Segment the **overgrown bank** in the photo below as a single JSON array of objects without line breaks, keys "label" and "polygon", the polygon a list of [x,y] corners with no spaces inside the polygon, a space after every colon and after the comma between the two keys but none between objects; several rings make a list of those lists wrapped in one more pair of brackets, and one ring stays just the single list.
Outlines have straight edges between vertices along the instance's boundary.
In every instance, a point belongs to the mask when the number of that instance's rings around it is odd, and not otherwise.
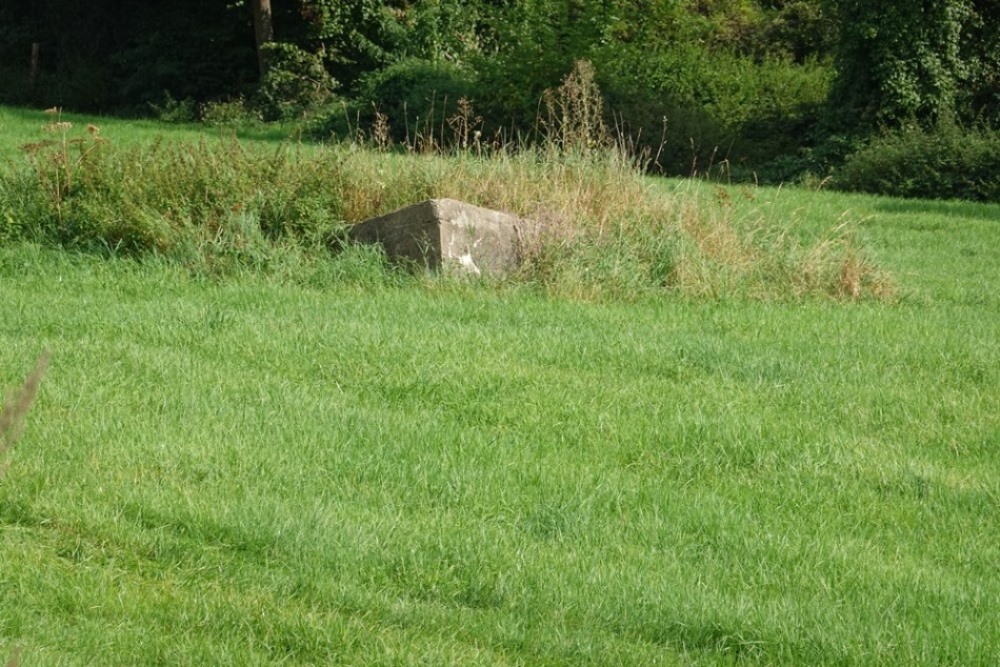
[{"label": "overgrown bank", "polygon": [[346,247],[346,230],[349,224],[427,198],[450,197],[528,217],[542,225],[543,233],[516,280],[572,296],[631,298],[654,293],[787,299],[820,294],[840,298],[884,298],[892,294],[891,281],[867,259],[852,236],[851,221],[826,230],[797,229],[795,219],[784,219],[757,202],[754,193],[693,185],[668,192],[647,180],[633,161],[613,150],[555,143],[538,150],[458,150],[449,156],[393,154],[351,143],[318,148],[285,144],[269,147],[232,140],[171,143],[160,141],[119,147],[92,124],[84,129],[52,117],[49,138],[22,146],[24,155],[0,172],[0,240],[25,240],[104,253],[162,257],[210,276],[243,271],[316,276],[331,258],[379,264],[379,256]]}]

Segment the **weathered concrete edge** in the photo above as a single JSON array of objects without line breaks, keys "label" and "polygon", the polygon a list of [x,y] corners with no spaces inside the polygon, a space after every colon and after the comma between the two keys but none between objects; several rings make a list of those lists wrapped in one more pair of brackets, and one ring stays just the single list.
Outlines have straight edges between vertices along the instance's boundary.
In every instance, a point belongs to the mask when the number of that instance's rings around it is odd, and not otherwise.
[{"label": "weathered concrete edge", "polygon": [[[495,241],[494,252],[481,258],[485,272],[494,276],[501,276],[515,270],[523,260],[528,244],[537,233],[537,227],[531,221],[510,213],[482,207],[449,198],[435,198],[412,204],[389,213],[357,223],[349,231],[350,240],[359,243],[381,243],[392,261],[399,263],[415,264],[429,270],[449,270],[453,268],[463,273],[483,275],[467,243],[474,237],[473,248],[487,236]],[[454,252],[464,243],[467,248],[467,252]]]}]

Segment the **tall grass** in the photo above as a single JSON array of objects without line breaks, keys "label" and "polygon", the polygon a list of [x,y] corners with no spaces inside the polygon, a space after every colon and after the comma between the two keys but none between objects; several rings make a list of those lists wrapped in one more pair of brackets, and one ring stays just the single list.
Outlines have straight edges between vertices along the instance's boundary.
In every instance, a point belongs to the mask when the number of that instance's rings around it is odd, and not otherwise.
[{"label": "tall grass", "polygon": [[884,298],[892,292],[889,279],[869,263],[845,226],[805,241],[799,235],[782,233],[795,222],[769,217],[767,209],[735,210],[728,199],[696,187],[668,194],[650,184],[632,158],[620,149],[567,143],[568,132],[580,142],[580,126],[565,128],[561,139],[537,149],[484,151],[480,144],[443,155],[390,153],[355,143],[319,147],[285,144],[270,147],[231,140],[117,146],[92,125],[82,130],[60,121],[49,126],[54,136],[23,146],[24,158],[0,172],[0,241],[24,240],[114,254],[164,257],[200,273],[217,274],[246,270],[297,275],[343,251],[348,225],[424,199],[447,196],[535,220],[542,231],[518,279],[557,294],[581,297],[635,298],[649,293],[780,298],[823,295],[839,298]]}]

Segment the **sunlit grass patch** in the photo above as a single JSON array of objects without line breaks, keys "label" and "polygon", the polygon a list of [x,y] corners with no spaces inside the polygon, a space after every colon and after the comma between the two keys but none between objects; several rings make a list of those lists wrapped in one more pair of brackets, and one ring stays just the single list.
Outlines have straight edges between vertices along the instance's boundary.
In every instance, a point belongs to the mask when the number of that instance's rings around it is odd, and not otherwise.
[{"label": "sunlit grass patch", "polygon": [[0,491],[1,655],[21,644],[23,661],[193,664],[207,662],[549,664],[731,663],[888,664],[986,660],[1000,632],[991,604],[996,595],[996,460],[997,314],[945,299],[876,302],[661,299],[628,303],[584,303],[518,290],[327,283],[322,291],[254,274],[207,282],[169,262],[99,257],[29,246],[0,249],[0,386],[21,384],[27,358],[48,346],[55,357]]}]

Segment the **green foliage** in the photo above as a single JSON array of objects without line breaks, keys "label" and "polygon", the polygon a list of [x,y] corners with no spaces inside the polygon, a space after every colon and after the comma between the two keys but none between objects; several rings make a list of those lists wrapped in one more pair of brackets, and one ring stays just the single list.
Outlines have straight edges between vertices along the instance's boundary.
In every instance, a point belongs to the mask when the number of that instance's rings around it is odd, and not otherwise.
[{"label": "green foliage", "polygon": [[972,0],[973,14],[965,24],[962,40],[963,55],[967,64],[966,78],[962,83],[962,93],[967,105],[966,114],[969,121],[985,122],[996,128],[1000,128],[1000,32],[997,28],[1000,23],[1000,0]]},{"label": "green foliage", "polygon": [[359,84],[354,103],[344,110],[331,112],[323,123],[319,123],[319,131],[324,137],[332,133],[340,137],[346,137],[375,125],[377,115],[381,116],[389,137],[395,142],[414,141],[419,137],[433,140],[447,126],[447,120],[458,113],[460,99],[474,97],[477,90],[475,73],[464,67],[444,61],[432,61],[417,59],[406,59],[366,76]]},{"label": "green foliage", "polygon": [[837,36],[837,24],[829,10],[829,2],[822,0],[789,0],[770,4],[774,7],[762,29],[763,34],[758,43],[767,44],[767,54],[789,56],[795,63],[805,63],[815,59],[826,59],[833,51]]},{"label": "green foliage", "polygon": [[931,130],[913,126],[885,133],[869,141],[862,149],[851,155],[836,176],[835,185],[839,188],[894,196],[1000,202],[1000,132],[986,129],[962,129],[946,123]]},{"label": "green foliage", "polygon": [[[573,69],[575,61],[592,61],[600,73],[602,66],[594,51],[602,43],[619,42],[618,33],[632,34],[632,18],[642,19],[635,25],[657,20],[651,15],[643,16],[634,3],[554,0],[529,0],[507,5],[496,27],[496,49],[484,53],[471,61],[479,74],[480,94],[475,97],[476,106],[492,128],[506,128],[509,134],[528,136],[536,132],[543,110],[543,98],[546,90],[555,89]],[[656,3],[657,16],[663,8],[662,3]]]},{"label": "green foliage", "polygon": [[622,123],[631,133],[640,135],[642,144],[654,155],[658,154],[659,166],[668,173],[688,175],[694,172],[703,174],[725,160],[728,170],[757,170],[780,157],[795,153],[812,139],[813,128],[818,122],[831,82],[831,70],[825,63],[812,62],[800,65],[778,58],[769,58],[757,63],[748,57],[724,52],[710,52],[696,45],[669,45],[658,51],[640,47],[608,49],[597,55],[605,69],[599,71],[610,105]]},{"label": "green foliage", "polygon": [[299,44],[310,44],[323,53],[329,69],[335,79],[350,88],[364,74],[384,67],[394,60],[394,54],[402,34],[397,15],[397,3],[378,0],[310,0],[302,3],[298,18],[304,22],[303,31]]},{"label": "green foliage", "polygon": [[300,119],[315,112],[331,102],[338,84],[327,72],[322,54],[308,52],[290,43],[273,42],[264,46],[267,65],[267,72],[257,89],[256,101],[261,110],[264,120],[283,120]]},{"label": "green foliage", "polygon": [[500,9],[480,0],[425,0],[397,9],[400,36],[396,56],[401,59],[412,58],[437,62],[466,63],[479,54],[492,52],[497,47],[495,25],[504,20]]},{"label": "green foliage", "polygon": [[[92,56],[106,59],[111,65],[112,85],[116,86],[116,95],[104,105],[131,113],[146,113],[148,104],[162,101],[165,90],[176,99],[192,99],[198,102],[228,98],[249,93],[257,78],[255,54],[253,50],[252,28],[239,7],[233,3],[199,2],[185,0],[179,4],[153,2],[114,7],[111,11],[118,13],[128,22],[124,43],[109,42],[115,49],[106,55]],[[77,104],[62,99],[58,104],[81,110],[92,110],[94,106]],[[87,59],[86,68],[101,70],[103,63]]]},{"label": "green foliage", "polygon": [[[5,1],[0,31],[0,61],[5,65],[0,75],[0,102],[66,106],[80,110],[148,113],[150,104],[163,102],[165,90],[175,99],[203,100],[238,94],[255,79],[253,42],[245,38],[251,29],[242,23],[238,6],[227,3],[186,0],[124,4],[98,1],[85,4],[60,0],[33,2]],[[38,80],[30,82],[30,55],[34,44],[39,45]]]},{"label": "green foliage", "polygon": [[924,0],[876,4],[862,0],[835,0],[841,30],[837,54],[838,80],[831,99],[835,115],[848,127],[865,129],[879,123],[895,126],[910,119],[932,123],[954,118],[958,110],[956,105],[960,84],[968,74],[968,64],[962,56],[962,31],[971,14],[969,0]]}]

